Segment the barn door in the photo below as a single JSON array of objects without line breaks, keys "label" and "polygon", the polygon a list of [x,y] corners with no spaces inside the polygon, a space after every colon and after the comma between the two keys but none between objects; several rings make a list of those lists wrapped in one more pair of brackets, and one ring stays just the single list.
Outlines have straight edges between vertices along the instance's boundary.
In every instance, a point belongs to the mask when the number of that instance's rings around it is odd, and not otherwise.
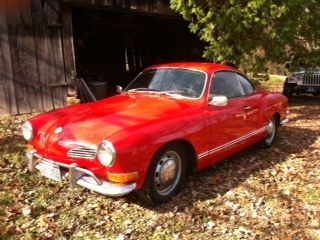
[{"label": "barn door", "polygon": [[61,6],[59,1],[55,0],[22,0],[8,1],[0,0],[0,105],[0,115],[7,114],[21,114],[42,111],[46,111],[66,105],[68,85],[72,84],[75,74],[72,37],[71,10],[66,6]]},{"label": "barn door", "polygon": [[39,79],[43,90],[42,93],[43,104],[44,110],[48,110],[64,106],[66,103],[67,87],[67,81],[65,73],[65,69],[63,49],[61,29],[62,25],[61,21],[62,15],[61,9],[57,0],[31,0],[31,9],[33,17],[34,26],[37,58],[39,73]]}]

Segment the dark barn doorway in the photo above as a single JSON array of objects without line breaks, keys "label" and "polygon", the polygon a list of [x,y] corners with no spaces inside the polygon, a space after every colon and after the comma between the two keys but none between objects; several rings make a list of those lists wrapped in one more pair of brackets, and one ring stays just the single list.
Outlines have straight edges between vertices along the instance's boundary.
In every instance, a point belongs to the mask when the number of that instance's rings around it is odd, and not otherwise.
[{"label": "dark barn doorway", "polygon": [[87,81],[97,81],[106,83],[107,97],[116,94],[115,86],[120,85],[124,87],[144,68],[153,64],[182,61],[201,61],[203,45],[195,36],[190,33],[186,23],[178,17],[171,17],[143,14],[139,13],[117,12],[113,11],[88,8],[77,8],[72,9],[75,56],[78,77],[82,77]]}]

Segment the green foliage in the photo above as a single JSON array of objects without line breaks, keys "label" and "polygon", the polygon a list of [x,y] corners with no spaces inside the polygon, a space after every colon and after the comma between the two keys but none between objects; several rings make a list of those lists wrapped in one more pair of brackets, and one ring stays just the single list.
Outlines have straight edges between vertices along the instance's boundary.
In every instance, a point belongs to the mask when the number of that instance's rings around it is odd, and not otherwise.
[{"label": "green foliage", "polygon": [[171,0],[171,8],[180,13],[184,19],[190,22],[189,26],[192,33],[196,34],[207,44],[203,56],[208,60],[218,62],[230,63],[244,68],[250,70],[261,70],[266,62],[270,61],[276,63],[291,63],[291,68],[298,66],[317,66],[320,62],[320,7],[319,0],[224,0],[210,0],[206,1],[192,0]]}]

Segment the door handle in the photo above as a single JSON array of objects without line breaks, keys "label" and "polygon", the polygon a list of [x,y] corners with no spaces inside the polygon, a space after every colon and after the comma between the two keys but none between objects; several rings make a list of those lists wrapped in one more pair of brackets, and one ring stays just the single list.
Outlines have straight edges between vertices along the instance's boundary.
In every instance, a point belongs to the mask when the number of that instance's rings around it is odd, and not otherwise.
[{"label": "door handle", "polygon": [[251,108],[251,106],[246,106],[242,108],[245,110],[250,110]]}]

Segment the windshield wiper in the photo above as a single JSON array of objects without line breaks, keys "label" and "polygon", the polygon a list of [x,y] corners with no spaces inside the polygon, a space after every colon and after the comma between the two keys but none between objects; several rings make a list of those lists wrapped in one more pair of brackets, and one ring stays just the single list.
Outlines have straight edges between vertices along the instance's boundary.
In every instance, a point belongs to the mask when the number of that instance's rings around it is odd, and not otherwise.
[{"label": "windshield wiper", "polygon": [[168,96],[181,98],[182,97],[187,97],[183,95],[183,91],[175,90],[177,91],[161,91],[160,94],[166,95]]},{"label": "windshield wiper", "polygon": [[132,92],[145,91],[158,92],[160,91],[156,89],[144,88],[136,88],[128,90],[128,92]]},{"label": "windshield wiper", "polygon": [[164,91],[160,93],[174,94],[181,94],[184,92],[180,90],[172,90],[170,91]]}]

